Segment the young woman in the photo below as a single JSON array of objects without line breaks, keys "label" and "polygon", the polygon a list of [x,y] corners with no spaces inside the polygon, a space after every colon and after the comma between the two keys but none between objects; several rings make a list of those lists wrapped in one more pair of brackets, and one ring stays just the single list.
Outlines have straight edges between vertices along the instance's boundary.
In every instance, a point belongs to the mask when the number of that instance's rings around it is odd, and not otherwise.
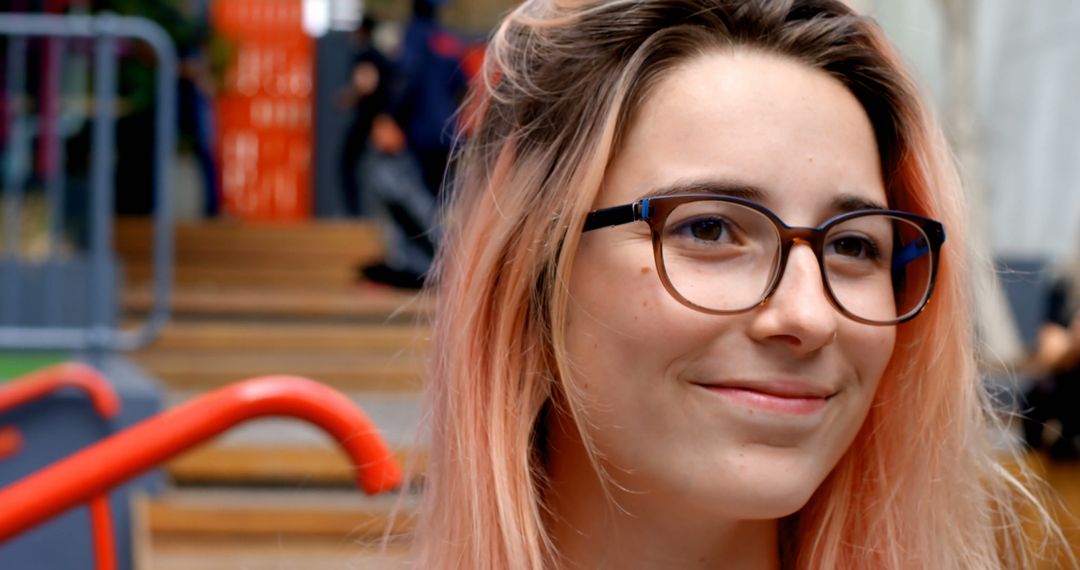
[{"label": "young woman", "polygon": [[[438,304],[428,404],[432,450],[413,563],[424,569],[766,568],[975,569],[1032,567],[1035,558],[1020,528],[1016,497],[1031,495],[1001,467],[989,442],[987,403],[973,368],[962,197],[946,145],[894,50],[874,23],[831,0],[556,0],[527,2],[508,16],[491,41],[474,135],[458,157],[456,184],[437,270]],[[1034,500],[1034,518],[1052,527]]]}]

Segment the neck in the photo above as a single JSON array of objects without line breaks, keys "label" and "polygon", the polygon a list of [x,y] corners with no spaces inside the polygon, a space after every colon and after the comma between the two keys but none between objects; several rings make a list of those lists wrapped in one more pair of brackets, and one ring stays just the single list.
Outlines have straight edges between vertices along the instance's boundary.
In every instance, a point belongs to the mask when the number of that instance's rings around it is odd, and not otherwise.
[{"label": "neck", "polygon": [[693,569],[776,570],[780,568],[778,526],[777,520],[718,520],[716,505],[690,505],[663,493],[644,492],[628,483],[617,479],[605,485],[591,464],[574,428],[552,426],[548,448],[555,451],[548,459],[550,527],[558,556],[557,567],[561,570],[605,569],[642,570],[677,568]]}]

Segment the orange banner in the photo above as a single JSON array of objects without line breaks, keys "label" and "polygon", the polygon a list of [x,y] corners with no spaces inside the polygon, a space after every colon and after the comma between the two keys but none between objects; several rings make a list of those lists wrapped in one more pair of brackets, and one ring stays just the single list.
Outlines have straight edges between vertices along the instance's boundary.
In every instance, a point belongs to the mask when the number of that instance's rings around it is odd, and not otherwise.
[{"label": "orange banner", "polygon": [[311,179],[312,113],[314,42],[302,29],[302,0],[218,0],[213,7],[214,26],[236,46],[235,59],[226,75],[224,87],[218,98],[220,164],[222,168],[222,205],[224,213],[237,218],[257,220],[296,220],[309,218],[312,212]]}]

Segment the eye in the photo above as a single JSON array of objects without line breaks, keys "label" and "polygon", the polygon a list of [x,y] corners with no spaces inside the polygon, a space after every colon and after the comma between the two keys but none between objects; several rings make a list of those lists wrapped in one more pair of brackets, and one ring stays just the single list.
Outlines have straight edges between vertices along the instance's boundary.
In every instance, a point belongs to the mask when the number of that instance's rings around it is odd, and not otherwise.
[{"label": "eye", "polygon": [[729,222],[723,218],[715,217],[701,217],[685,221],[677,227],[677,233],[685,235],[701,241],[712,242],[731,241],[731,230]]},{"label": "eye", "polygon": [[871,239],[859,236],[850,235],[839,237],[828,244],[829,252],[848,258],[870,260],[876,260],[880,258],[880,251],[875,242]]}]

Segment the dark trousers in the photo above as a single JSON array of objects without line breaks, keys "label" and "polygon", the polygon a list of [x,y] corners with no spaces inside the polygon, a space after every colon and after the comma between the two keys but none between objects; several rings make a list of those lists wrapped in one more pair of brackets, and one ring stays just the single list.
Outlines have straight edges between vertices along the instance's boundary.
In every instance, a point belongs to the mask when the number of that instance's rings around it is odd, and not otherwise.
[{"label": "dark trousers", "polygon": [[450,149],[446,147],[424,148],[411,149],[419,165],[422,177],[425,185],[433,195],[438,195],[441,190],[447,168],[450,153]]},{"label": "dark trousers", "polygon": [[350,125],[345,136],[344,143],[339,159],[339,174],[340,178],[343,204],[346,214],[353,218],[361,215],[360,196],[363,192],[358,174],[361,160],[366,150],[368,137],[370,132],[370,122],[357,117]]},{"label": "dark trousers", "polygon": [[1052,420],[1059,421],[1061,428],[1061,435],[1051,443],[1049,450],[1052,458],[1069,459],[1080,456],[1079,440],[1080,434],[1080,383],[1075,375],[1058,375],[1037,385],[1024,394],[1022,413],[1023,433],[1026,444],[1033,449],[1040,449],[1043,445],[1045,424]]}]

